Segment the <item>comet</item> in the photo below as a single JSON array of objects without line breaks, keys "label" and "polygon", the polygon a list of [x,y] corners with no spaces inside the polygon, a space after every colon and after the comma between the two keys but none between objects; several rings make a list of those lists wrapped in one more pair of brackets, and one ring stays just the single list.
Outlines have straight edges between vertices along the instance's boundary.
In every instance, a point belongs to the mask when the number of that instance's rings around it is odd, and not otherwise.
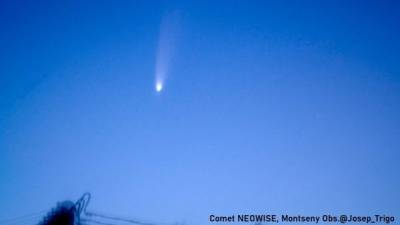
[{"label": "comet", "polygon": [[157,52],[156,56],[155,75],[155,90],[159,93],[164,90],[165,83],[170,70],[175,50],[177,40],[178,26],[178,14],[175,12],[169,13],[164,16],[161,21]]},{"label": "comet", "polygon": [[156,88],[155,86],[157,92],[161,92],[163,88],[163,84],[161,82],[157,82],[156,84]]}]

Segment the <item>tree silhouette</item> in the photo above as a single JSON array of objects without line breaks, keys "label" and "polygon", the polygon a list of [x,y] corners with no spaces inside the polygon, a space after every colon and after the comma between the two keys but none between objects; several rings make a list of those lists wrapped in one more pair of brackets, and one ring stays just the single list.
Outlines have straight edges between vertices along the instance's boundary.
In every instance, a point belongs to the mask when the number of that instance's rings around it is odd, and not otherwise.
[{"label": "tree silhouette", "polygon": [[53,209],[38,225],[75,225],[75,208],[73,203],[69,201],[66,201],[59,204],[58,204],[57,208]]}]

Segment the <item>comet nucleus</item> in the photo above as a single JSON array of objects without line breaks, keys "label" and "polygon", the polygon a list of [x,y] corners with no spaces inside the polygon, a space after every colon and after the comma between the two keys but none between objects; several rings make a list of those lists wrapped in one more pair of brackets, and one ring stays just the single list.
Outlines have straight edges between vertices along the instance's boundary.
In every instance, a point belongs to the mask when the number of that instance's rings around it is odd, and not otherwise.
[{"label": "comet nucleus", "polygon": [[157,82],[156,84],[156,88],[155,86],[157,92],[161,92],[163,88],[163,86],[161,82]]}]

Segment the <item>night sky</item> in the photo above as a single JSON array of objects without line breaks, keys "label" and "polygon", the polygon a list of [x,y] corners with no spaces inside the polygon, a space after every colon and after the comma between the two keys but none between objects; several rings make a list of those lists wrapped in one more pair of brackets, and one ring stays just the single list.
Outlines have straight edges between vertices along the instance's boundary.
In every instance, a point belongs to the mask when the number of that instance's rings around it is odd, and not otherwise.
[{"label": "night sky", "polygon": [[[51,209],[58,201],[69,199],[75,201],[86,191],[91,191],[93,197],[88,210],[164,223],[184,222],[188,225],[207,225],[209,214],[230,215],[236,213],[288,213],[313,215],[322,213],[389,214],[399,217],[400,182],[400,5],[398,1],[100,1],[14,1],[2,0],[0,7],[0,220]],[[161,93],[155,91],[156,67],[162,43],[169,47],[166,75]],[[163,42],[163,23],[171,14],[174,26],[165,33],[174,40]],[[38,217],[20,224],[3,224],[8,225],[37,224]]]}]

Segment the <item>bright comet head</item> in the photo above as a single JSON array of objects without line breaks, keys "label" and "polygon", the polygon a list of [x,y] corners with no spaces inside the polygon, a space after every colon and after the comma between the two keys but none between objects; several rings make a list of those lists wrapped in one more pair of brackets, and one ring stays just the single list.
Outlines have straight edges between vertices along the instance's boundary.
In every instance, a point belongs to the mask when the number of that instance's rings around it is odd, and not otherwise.
[{"label": "bright comet head", "polygon": [[163,86],[161,82],[157,82],[156,85],[156,90],[157,92],[161,92],[161,91],[163,88]]}]

